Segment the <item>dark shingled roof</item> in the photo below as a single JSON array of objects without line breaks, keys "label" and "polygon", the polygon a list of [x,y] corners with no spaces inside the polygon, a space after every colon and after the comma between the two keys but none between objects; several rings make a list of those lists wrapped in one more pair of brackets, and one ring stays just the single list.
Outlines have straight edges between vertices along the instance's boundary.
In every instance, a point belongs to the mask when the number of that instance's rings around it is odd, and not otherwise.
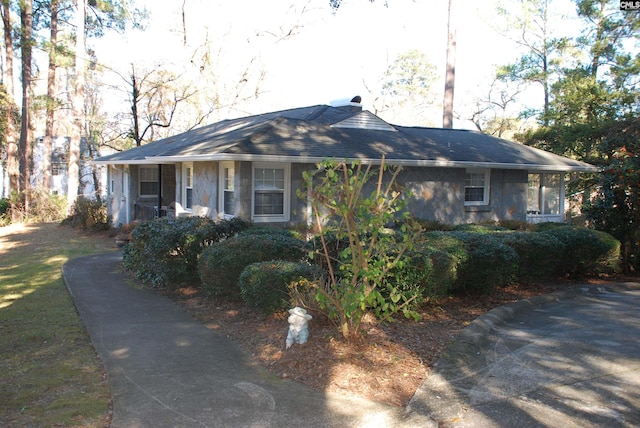
[{"label": "dark shingled roof", "polygon": [[166,163],[204,160],[253,160],[293,162],[317,162],[325,158],[358,159],[369,162],[379,162],[384,155],[388,163],[422,166],[473,167],[566,171],[597,171],[594,166],[520,144],[473,131],[435,128],[407,127],[390,125],[371,113],[353,105],[337,107],[318,105],[222,121],[125,151],[99,158],[94,162],[102,164]]}]

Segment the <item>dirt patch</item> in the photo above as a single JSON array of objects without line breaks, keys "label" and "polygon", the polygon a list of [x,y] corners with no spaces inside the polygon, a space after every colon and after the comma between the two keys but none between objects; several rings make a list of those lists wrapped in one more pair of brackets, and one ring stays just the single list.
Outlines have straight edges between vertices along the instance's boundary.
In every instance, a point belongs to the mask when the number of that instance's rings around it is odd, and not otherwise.
[{"label": "dirt patch", "polygon": [[369,318],[364,325],[365,338],[358,342],[344,342],[331,323],[316,314],[310,324],[310,341],[304,345],[294,345],[285,351],[285,342],[288,326],[286,313],[267,316],[238,302],[208,299],[195,288],[184,288],[166,294],[209,328],[217,331],[233,341],[255,361],[276,376],[292,379],[319,390],[349,394],[397,406],[405,406],[423,381],[431,368],[460,331],[480,315],[500,305],[566,288],[567,284],[546,284],[533,286],[513,286],[502,288],[490,296],[468,296],[450,297],[429,303],[421,312],[422,321],[399,319],[391,323],[379,325]]}]

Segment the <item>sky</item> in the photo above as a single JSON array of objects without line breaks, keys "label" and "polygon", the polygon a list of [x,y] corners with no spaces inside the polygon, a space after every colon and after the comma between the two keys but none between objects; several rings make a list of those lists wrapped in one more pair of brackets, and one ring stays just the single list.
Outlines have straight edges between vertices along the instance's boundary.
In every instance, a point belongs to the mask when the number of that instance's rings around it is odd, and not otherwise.
[{"label": "sky", "polygon": [[[180,7],[183,1],[167,0],[136,0],[140,6],[146,6],[151,15],[146,31],[129,31],[124,36],[110,35],[92,43],[100,61],[115,70],[128,70],[131,63],[145,64],[149,67],[169,64],[177,69],[197,59],[193,52],[201,52],[204,41],[208,40],[214,48],[220,85],[231,87],[236,84],[248,62],[256,61],[264,72],[261,95],[240,110],[227,112],[232,117],[281,109],[323,104],[360,95],[365,109],[373,111],[373,97],[379,94],[379,82],[384,72],[398,55],[412,49],[424,52],[431,63],[436,66],[439,79],[434,84],[435,104],[423,122],[414,125],[441,126],[441,103],[447,44],[447,0],[388,0],[386,6],[384,0],[344,0],[338,12],[332,13],[326,0],[185,0],[184,27]],[[496,66],[514,61],[519,55],[518,45],[491,27],[503,25],[495,12],[493,0],[468,1],[458,0],[454,14],[457,31],[455,108],[459,109],[487,91]],[[456,120],[453,127],[466,128],[473,126],[470,122]],[[570,0],[555,1],[569,12]],[[387,120],[393,123],[411,125],[397,120]]]}]

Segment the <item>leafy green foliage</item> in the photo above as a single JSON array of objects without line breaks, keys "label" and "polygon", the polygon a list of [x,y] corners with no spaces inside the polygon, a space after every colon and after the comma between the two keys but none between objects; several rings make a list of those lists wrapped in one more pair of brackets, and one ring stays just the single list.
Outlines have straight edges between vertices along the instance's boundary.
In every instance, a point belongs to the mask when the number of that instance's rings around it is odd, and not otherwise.
[{"label": "leafy green foliage", "polygon": [[558,273],[575,277],[579,277],[619,271],[620,242],[610,235],[600,231],[579,227],[566,227],[553,228],[540,233],[540,234],[553,237],[563,243],[564,250],[561,256]]},{"label": "leafy green foliage", "polygon": [[451,267],[453,271],[448,275],[454,278],[453,288],[458,291],[477,293],[489,293],[499,286],[508,284],[513,281],[517,268],[518,256],[514,250],[492,234],[453,231],[451,232],[432,232],[427,234],[427,242],[436,248],[449,254],[456,263],[452,263]]},{"label": "leafy green foliage", "polygon": [[[408,262],[409,256],[407,252],[412,250],[419,228],[415,223],[411,222],[399,189],[396,185],[396,178],[401,169],[396,168],[385,175],[384,158],[380,167],[364,166],[357,162],[352,163],[332,161],[323,161],[317,171],[306,172],[303,177],[311,189],[308,194],[300,193],[300,197],[308,198],[311,202],[321,245],[318,251],[309,253],[312,259],[320,258],[328,271],[326,283],[318,287],[316,298],[320,306],[335,323],[344,337],[348,339],[359,336],[359,328],[365,314],[372,311],[380,321],[389,319],[396,313],[402,313],[407,317],[418,318],[411,305],[419,296],[412,287],[399,288],[394,280],[402,277],[400,271]],[[401,221],[396,229],[389,228]]]},{"label": "leafy green foliage", "polygon": [[640,270],[640,124],[637,119],[618,122],[611,126],[602,143],[603,149],[608,153],[611,161],[601,175],[600,185],[594,197],[583,206],[583,211],[587,218],[596,229],[609,233],[622,242],[622,254],[623,270],[627,273]]},{"label": "leafy green foliage", "polygon": [[278,235],[288,237],[294,238],[299,240],[303,239],[300,233],[294,230],[282,228],[268,227],[251,227],[239,233],[240,236],[248,235],[274,236]]},{"label": "leafy green foliage", "polygon": [[564,244],[560,241],[549,234],[530,232],[514,232],[510,233],[502,233],[494,235],[505,244],[514,250],[518,257],[516,276],[518,282],[528,283],[541,280],[546,280],[551,278],[557,273],[562,255],[564,251]]},{"label": "leafy green foliage", "polygon": [[453,283],[450,279],[449,275],[452,258],[446,253],[430,248],[421,248],[418,243],[415,249],[407,254],[406,260],[390,271],[391,277],[381,292],[385,298],[392,298],[393,293],[400,293],[404,295],[403,300],[410,302],[407,306],[412,310],[417,310],[424,301],[442,297],[448,294]]},{"label": "leafy green foliage", "polygon": [[211,295],[219,295],[235,298],[241,296],[238,280],[243,270],[250,264],[260,262],[272,260],[281,260],[298,262],[305,259],[304,242],[280,232],[274,234],[264,233],[252,234],[248,232],[233,238],[211,245],[202,252],[198,265],[198,270],[203,290]]},{"label": "leafy green foliage", "polygon": [[393,63],[388,67],[384,77],[385,82],[382,91],[382,95],[400,96],[406,99],[407,98],[417,97],[423,100],[429,98],[430,87],[436,79],[435,66],[429,62],[427,55],[415,49],[399,54]]},{"label": "leafy green foliage", "polygon": [[278,260],[254,263],[246,267],[242,272],[238,280],[242,298],[245,303],[261,310],[268,315],[295,305],[289,292],[290,285],[305,280],[316,282],[322,277],[323,273],[322,269],[316,266],[302,263]]},{"label": "leafy green foliage", "polygon": [[461,224],[452,228],[453,231],[468,232],[483,234],[492,233],[498,231],[505,230],[507,229],[503,227],[495,224]]},{"label": "leafy green foliage", "polygon": [[1,198],[0,201],[0,227],[7,225],[11,223],[10,210],[11,204],[9,199],[7,198]]},{"label": "leafy green foliage", "polygon": [[[568,183],[567,195],[579,195],[576,203],[583,204],[583,212],[591,225],[600,230],[610,233],[622,243],[623,270],[628,273],[638,269],[640,265],[638,186],[640,125],[637,120],[640,112],[638,77],[640,73],[640,59],[637,54],[637,45],[640,26],[640,14],[619,13],[617,4],[613,2],[586,0],[576,0],[576,10],[583,24],[581,32],[568,44],[575,52],[573,62],[561,68],[551,67],[548,82],[553,82],[547,95],[547,107],[539,119],[541,126],[524,134],[523,143],[603,167],[602,174],[582,174]],[[590,201],[588,195],[596,195]]]},{"label": "leafy green foliage", "polygon": [[131,240],[123,249],[123,263],[126,268],[135,272],[137,277],[155,286],[165,286],[174,287],[180,284],[197,279],[198,256],[208,246],[214,243],[228,239],[249,226],[247,222],[237,219],[215,221],[209,218],[199,217],[170,218],[166,217],[142,223],[131,232]]}]

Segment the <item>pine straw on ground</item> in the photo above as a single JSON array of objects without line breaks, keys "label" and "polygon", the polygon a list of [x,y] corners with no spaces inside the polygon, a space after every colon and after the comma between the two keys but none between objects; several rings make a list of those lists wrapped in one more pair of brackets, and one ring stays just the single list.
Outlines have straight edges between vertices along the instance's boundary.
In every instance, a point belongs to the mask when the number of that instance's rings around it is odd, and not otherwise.
[{"label": "pine straw on ground", "polygon": [[355,395],[375,401],[405,407],[428,373],[430,369],[461,330],[482,314],[500,305],[551,292],[568,286],[547,284],[534,286],[513,286],[502,288],[491,295],[450,297],[429,303],[421,312],[422,318],[419,322],[404,319],[378,326],[373,319],[366,319],[363,328],[364,338],[356,343],[342,340],[334,325],[316,314],[310,322],[310,338],[306,345],[295,345],[285,351],[285,340],[288,328],[288,312],[267,316],[238,302],[208,299],[195,288],[185,287],[166,294],[203,324],[232,340],[257,363],[276,376],[295,380],[319,390]]}]

